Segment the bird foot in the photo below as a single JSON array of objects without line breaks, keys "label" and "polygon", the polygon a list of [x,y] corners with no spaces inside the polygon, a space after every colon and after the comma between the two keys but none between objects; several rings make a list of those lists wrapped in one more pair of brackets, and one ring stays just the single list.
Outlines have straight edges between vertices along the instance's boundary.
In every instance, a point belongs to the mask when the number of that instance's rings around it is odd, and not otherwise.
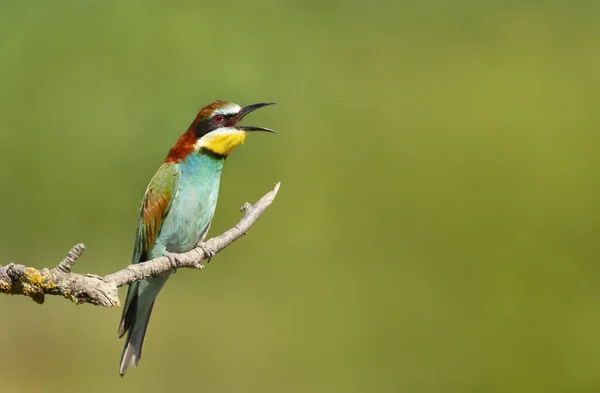
[{"label": "bird foot", "polygon": [[166,251],[164,252],[164,256],[168,258],[173,270],[173,273],[176,273],[178,268],[174,253],[173,253]]},{"label": "bird foot", "polygon": [[212,257],[216,255],[216,252],[211,249],[206,243],[201,243],[197,245],[197,247],[203,250],[204,254],[207,258],[207,262],[205,263],[210,263]]}]

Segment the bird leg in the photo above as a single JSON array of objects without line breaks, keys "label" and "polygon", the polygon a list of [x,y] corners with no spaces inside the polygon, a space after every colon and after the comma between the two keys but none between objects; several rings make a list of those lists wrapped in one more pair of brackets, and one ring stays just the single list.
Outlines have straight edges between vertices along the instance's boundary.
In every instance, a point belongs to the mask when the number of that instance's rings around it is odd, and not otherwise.
[{"label": "bird leg", "polygon": [[212,257],[216,255],[216,252],[206,243],[199,242],[197,245],[198,248],[202,249],[206,258],[207,258],[207,263],[210,263]]},{"label": "bird leg", "polygon": [[163,255],[168,258],[173,270],[171,271],[174,273],[178,272],[177,271],[178,266],[177,265],[177,261],[175,257],[175,254],[167,251],[165,251]]}]

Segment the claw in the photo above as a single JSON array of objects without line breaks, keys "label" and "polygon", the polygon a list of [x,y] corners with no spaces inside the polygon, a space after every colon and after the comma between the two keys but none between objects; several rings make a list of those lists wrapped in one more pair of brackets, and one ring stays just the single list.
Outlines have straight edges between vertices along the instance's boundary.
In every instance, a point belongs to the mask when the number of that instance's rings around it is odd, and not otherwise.
[{"label": "claw", "polygon": [[198,247],[203,250],[204,253],[207,258],[208,258],[206,263],[210,263],[212,257],[216,255],[216,252],[211,249],[206,243],[200,243],[202,244],[198,244]]}]

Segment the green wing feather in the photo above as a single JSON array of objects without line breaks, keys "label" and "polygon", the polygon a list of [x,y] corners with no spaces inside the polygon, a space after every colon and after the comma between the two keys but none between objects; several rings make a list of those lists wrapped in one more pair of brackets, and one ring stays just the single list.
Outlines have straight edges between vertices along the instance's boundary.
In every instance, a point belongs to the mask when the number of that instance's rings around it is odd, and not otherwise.
[{"label": "green wing feather", "polygon": [[146,190],[143,201],[138,222],[134,251],[132,262],[134,264],[148,260],[148,256],[154,244],[156,237],[159,232],[162,222],[169,210],[172,198],[177,188],[177,182],[179,178],[180,172],[175,164],[163,164],[152,179]]},{"label": "green wing feather", "polygon": [[[178,181],[180,177],[180,172],[176,164],[165,163],[160,167],[148,186],[144,196],[138,222],[132,263],[135,264],[146,261],[158,234],[164,217],[168,214],[173,197],[177,189]],[[123,310],[123,315],[119,330],[119,338],[130,328],[126,322],[126,316],[132,300],[137,292],[138,283],[136,282],[130,285]]]}]

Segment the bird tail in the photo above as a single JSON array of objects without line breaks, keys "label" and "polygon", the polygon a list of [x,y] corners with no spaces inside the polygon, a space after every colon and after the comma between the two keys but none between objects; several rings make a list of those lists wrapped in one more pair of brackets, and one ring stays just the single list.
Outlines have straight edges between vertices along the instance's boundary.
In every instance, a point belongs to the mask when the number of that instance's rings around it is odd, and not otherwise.
[{"label": "bird tail", "polygon": [[127,336],[125,341],[120,364],[120,374],[122,377],[130,366],[136,367],[141,358],[143,342],[155,300],[157,296],[168,277],[157,277],[141,281],[130,285],[119,329],[118,336],[121,337],[127,332]]}]

